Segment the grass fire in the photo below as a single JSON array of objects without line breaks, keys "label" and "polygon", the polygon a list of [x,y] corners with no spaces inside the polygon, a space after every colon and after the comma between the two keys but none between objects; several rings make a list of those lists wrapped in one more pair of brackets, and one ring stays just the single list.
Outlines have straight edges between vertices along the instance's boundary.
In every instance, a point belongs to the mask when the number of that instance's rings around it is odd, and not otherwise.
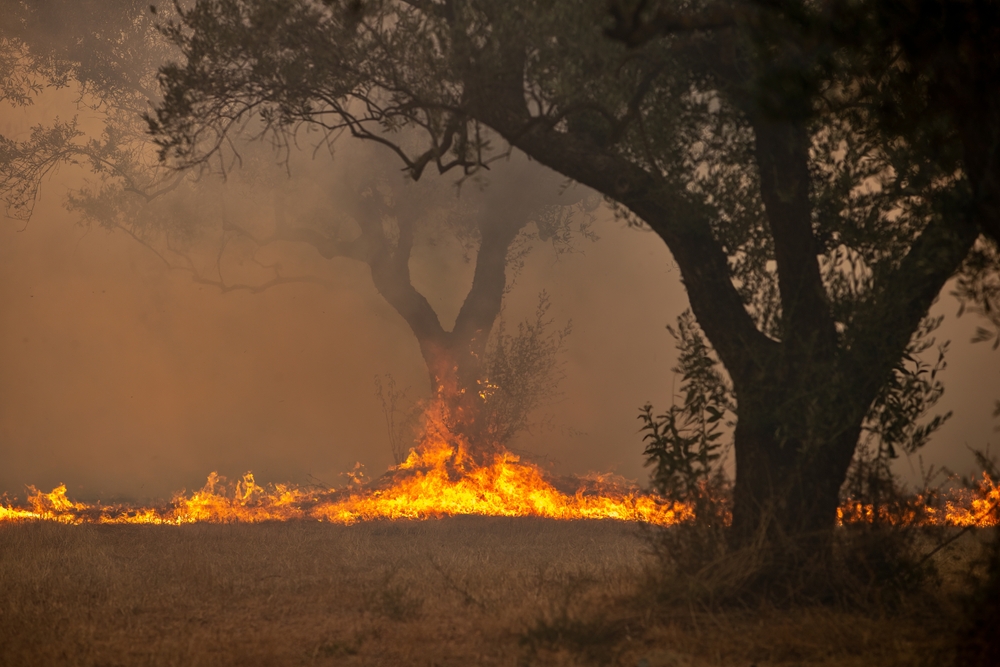
[{"label": "grass fire", "polygon": [[660,667],[996,667],[1000,660],[1000,463],[992,449],[1000,402],[1000,0],[704,0],[0,0],[0,594],[0,667],[312,666],[317,665]]},{"label": "grass fire", "polygon": [[[26,506],[0,505],[0,522],[42,520],[66,523],[182,525],[192,523],[257,523],[271,521],[312,520],[349,525],[359,521],[427,519],[461,515],[532,517],[563,520],[618,520],[664,527],[697,519],[693,505],[665,499],[611,475],[589,475],[571,494],[558,490],[538,466],[525,462],[505,449],[495,454],[492,463],[477,464],[464,437],[456,433],[445,399],[436,400],[425,410],[422,436],[405,460],[374,482],[353,484],[342,490],[305,490],[281,484],[259,486],[250,472],[229,486],[213,471],[204,488],[191,494],[178,493],[168,508],[137,507],[79,503],[67,498],[65,484],[48,493],[30,487]],[[839,523],[875,522],[984,527],[995,525],[993,509],[1000,500],[1000,488],[986,474],[973,489],[953,489],[931,506],[918,496],[901,505],[879,507],[849,498],[838,511]]]},{"label": "grass fire", "polygon": [[424,415],[423,437],[403,462],[374,483],[353,485],[343,490],[303,490],[283,485],[259,486],[250,472],[228,487],[212,472],[204,488],[190,495],[178,494],[168,509],[89,505],[68,500],[64,485],[47,494],[33,489],[28,496],[29,508],[0,505],[0,521],[41,519],[72,523],[103,523],[168,524],[282,521],[308,519],[343,524],[382,519],[425,519],[461,515],[540,517],[565,520],[606,519],[668,525],[690,518],[692,510],[682,504],[665,502],[609,475],[589,477],[570,495],[557,489],[537,466],[519,461],[519,457],[505,450],[495,455],[493,462],[479,466],[472,457],[467,442],[448,425],[451,419],[443,400],[437,400]]}]

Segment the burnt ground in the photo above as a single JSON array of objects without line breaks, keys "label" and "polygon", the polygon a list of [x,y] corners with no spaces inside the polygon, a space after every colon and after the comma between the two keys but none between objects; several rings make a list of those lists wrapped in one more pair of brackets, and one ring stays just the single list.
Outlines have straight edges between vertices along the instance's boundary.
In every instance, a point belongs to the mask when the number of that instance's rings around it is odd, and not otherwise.
[{"label": "burnt ground", "polygon": [[[388,665],[626,665],[640,667],[815,665],[926,665],[947,663],[953,642],[954,610],[943,604],[936,612],[856,611],[820,607],[789,609],[766,608],[714,610],[692,603],[667,606],[655,601],[647,571],[653,565],[649,543],[638,526],[611,522],[562,522],[546,520],[460,517],[422,522],[381,522],[344,526],[307,522],[250,525],[130,526],[71,526],[35,523],[0,525],[0,665],[7,667],[67,666]],[[940,556],[956,583],[966,560],[960,548]]]}]

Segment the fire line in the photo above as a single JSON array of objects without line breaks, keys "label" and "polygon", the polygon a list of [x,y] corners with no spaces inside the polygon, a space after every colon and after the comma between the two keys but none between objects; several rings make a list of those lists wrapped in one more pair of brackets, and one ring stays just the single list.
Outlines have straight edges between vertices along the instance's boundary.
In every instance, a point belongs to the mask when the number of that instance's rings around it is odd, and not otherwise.
[{"label": "fire line", "polygon": [[[177,525],[202,522],[214,523],[313,520],[342,524],[384,519],[419,520],[459,515],[530,516],[564,520],[615,520],[669,526],[695,519],[692,506],[665,500],[611,475],[597,475],[582,479],[575,493],[564,493],[551,483],[540,468],[505,450],[495,455],[491,463],[479,465],[470,454],[466,440],[449,428],[446,410],[438,400],[427,411],[423,437],[404,462],[390,469],[383,477],[368,484],[353,484],[341,490],[304,489],[282,484],[259,486],[250,472],[231,485],[213,471],[203,488],[190,494],[177,493],[167,507],[91,504],[69,500],[65,484],[46,494],[30,486],[26,506],[0,505],[0,522],[52,521],[70,524],[138,524]],[[1000,501],[1000,487],[985,474],[974,489],[951,489],[933,506],[916,496],[905,506],[879,506],[847,500],[838,511],[838,523],[879,522],[953,526],[996,525],[994,509]]]}]

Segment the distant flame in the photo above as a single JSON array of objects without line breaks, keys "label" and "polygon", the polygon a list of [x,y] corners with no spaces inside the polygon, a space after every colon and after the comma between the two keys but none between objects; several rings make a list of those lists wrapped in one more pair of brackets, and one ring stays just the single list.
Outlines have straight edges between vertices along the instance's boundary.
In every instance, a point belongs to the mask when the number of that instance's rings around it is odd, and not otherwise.
[{"label": "distant flame", "polygon": [[954,488],[949,490],[936,502],[927,502],[924,496],[918,494],[904,502],[875,506],[850,499],[838,509],[838,523],[842,525],[854,523],[878,523],[898,525],[947,525],[959,527],[979,526],[984,527],[998,525],[997,518],[1000,505],[1000,486],[985,473],[973,488]]},{"label": "distant flame", "polygon": [[[159,508],[79,503],[67,498],[65,484],[46,494],[30,486],[27,506],[0,505],[0,522],[44,520],[75,524],[172,524],[316,520],[345,524],[377,519],[424,519],[456,515],[531,516],[559,519],[610,519],[668,526],[694,519],[693,508],[645,493],[610,474],[583,479],[574,494],[563,493],[548,481],[540,468],[503,449],[486,465],[479,465],[470,453],[466,439],[451,430],[445,402],[439,399],[426,411],[423,438],[404,461],[381,478],[365,485],[360,467],[348,474],[353,483],[341,490],[308,490],[280,484],[260,486],[250,472],[230,486],[215,471],[209,475],[205,487],[188,495],[182,492],[174,496],[169,506]],[[875,522],[964,526],[996,526],[996,508],[1000,500],[1000,487],[985,475],[976,488],[951,490],[938,504],[930,506],[919,497],[905,507],[877,507],[849,500],[838,511],[838,523]]]},{"label": "distant flame", "polygon": [[374,519],[419,519],[468,514],[496,516],[533,516],[560,519],[610,519],[641,522],[665,526],[694,518],[690,506],[665,502],[609,475],[587,478],[572,495],[561,492],[548,481],[540,468],[505,450],[497,454],[489,465],[477,465],[464,438],[451,430],[444,400],[437,400],[427,409],[423,438],[402,463],[392,469],[380,480],[368,485],[354,484],[343,490],[305,490],[281,484],[261,487],[250,472],[228,490],[217,473],[210,474],[204,488],[191,494],[176,494],[168,508],[136,508],[119,505],[91,505],[69,501],[64,484],[47,494],[29,487],[28,507],[0,506],[0,521],[50,520],[68,523],[104,523],[181,524],[199,522],[256,522],[278,520],[309,519],[345,524]]}]

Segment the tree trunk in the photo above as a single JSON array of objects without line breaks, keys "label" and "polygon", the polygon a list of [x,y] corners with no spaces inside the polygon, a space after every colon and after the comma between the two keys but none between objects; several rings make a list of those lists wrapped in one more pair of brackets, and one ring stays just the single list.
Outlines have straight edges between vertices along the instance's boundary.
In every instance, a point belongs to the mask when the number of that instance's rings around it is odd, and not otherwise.
[{"label": "tree trunk", "polygon": [[486,437],[480,417],[485,401],[481,395],[488,341],[494,324],[501,311],[504,290],[506,286],[506,267],[508,250],[518,234],[530,219],[526,213],[501,218],[491,214],[480,226],[481,240],[472,284],[451,331],[445,331],[424,297],[411,286],[408,266],[409,247],[391,262],[392,270],[376,275],[377,267],[373,265],[373,277],[380,292],[406,320],[418,341],[427,369],[432,394],[446,403],[454,431],[466,437],[473,457],[482,463],[490,462],[500,443],[492,442]]},{"label": "tree trunk", "polygon": [[469,445],[473,458],[484,464],[491,460],[497,444],[489,442],[481,436],[481,414],[485,404],[480,385],[484,378],[483,360],[485,345],[480,345],[478,340],[470,340],[454,336],[453,332],[446,336],[446,341],[421,341],[421,351],[428,369],[429,376],[436,399],[445,401],[452,431],[465,437]]},{"label": "tree trunk", "polygon": [[842,414],[843,428],[827,437],[815,434],[810,437],[782,435],[790,421],[775,414],[770,400],[753,400],[741,395],[739,399],[740,416],[734,435],[737,472],[734,489],[734,507],[730,544],[734,550],[761,544],[797,563],[804,559],[824,556],[830,544],[840,498],[839,494],[860,434],[862,416]]}]

